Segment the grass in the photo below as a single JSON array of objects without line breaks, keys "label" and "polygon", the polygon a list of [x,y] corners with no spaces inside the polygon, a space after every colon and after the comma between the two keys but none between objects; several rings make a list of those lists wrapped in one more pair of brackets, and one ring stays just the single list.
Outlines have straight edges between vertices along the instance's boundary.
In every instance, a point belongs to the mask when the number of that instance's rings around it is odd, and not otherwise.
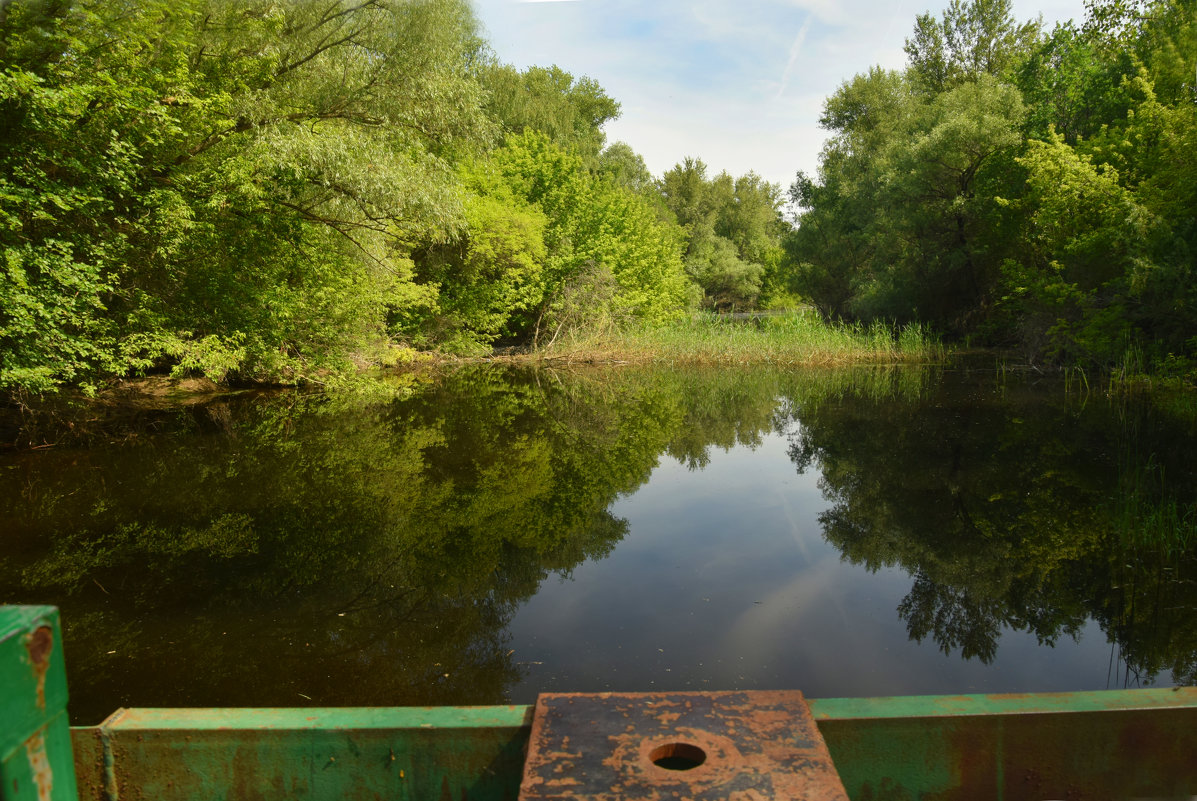
[{"label": "grass", "polygon": [[1122,544],[1136,550],[1156,551],[1165,555],[1174,556],[1190,551],[1197,543],[1197,505],[1180,502],[1168,493],[1163,467],[1157,464],[1153,456],[1144,467],[1128,471],[1122,480],[1127,484],[1124,495],[1118,501],[1114,517]]},{"label": "grass", "polygon": [[857,325],[825,323],[815,312],[799,312],[792,315],[766,317],[750,320],[733,320],[708,313],[663,326],[636,326],[564,336],[550,346],[531,354],[534,359],[586,362],[619,362],[706,365],[761,364],[788,366],[835,366],[857,364],[923,363],[944,360],[946,349],[922,327],[913,325],[896,329],[888,324]]}]

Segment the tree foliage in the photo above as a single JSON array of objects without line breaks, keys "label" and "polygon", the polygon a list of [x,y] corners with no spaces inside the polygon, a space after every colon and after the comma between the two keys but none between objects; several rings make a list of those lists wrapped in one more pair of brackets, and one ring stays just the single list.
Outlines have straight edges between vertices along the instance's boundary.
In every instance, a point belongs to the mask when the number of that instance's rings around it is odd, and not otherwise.
[{"label": "tree foliage", "polygon": [[603,124],[618,115],[618,106],[592,78],[575,78],[557,67],[517,70],[497,63],[480,38],[467,0],[180,0],[116,4],[91,0],[12,0],[0,11],[0,392],[33,393],[145,371],[200,372],[218,380],[294,382],[393,358],[396,345],[472,351],[504,337],[529,338],[559,304],[562,289],[584,273],[610,277],[609,303],[574,310],[585,321],[617,314],[663,320],[687,300],[674,229],[659,222],[645,196],[646,172],[634,152],[613,149],[602,162]]},{"label": "tree foliage", "polygon": [[1019,24],[1013,19],[1011,0],[952,0],[938,21],[930,13],[917,16],[913,37],[907,39],[904,48],[909,60],[909,75],[919,89],[933,96],[966,82],[978,80],[982,75],[998,76],[1007,73],[1038,33],[1038,24],[1034,21]]},{"label": "tree foliage", "polygon": [[561,147],[577,151],[589,165],[597,158],[605,143],[602,125],[619,116],[619,103],[609,97],[594,79],[586,77],[576,78],[555,65],[548,68],[533,66],[521,72],[510,65],[494,64],[482,69],[481,80],[488,93],[487,108],[508,134],[520,134],[530,131],[540,131]]},{"label": "tree foliage", "polygon": [[1,36],[6,57],[0,146],[4,264],[1,384],[37,390],[67,381],[172,363],[220,377],[231,370],[246,378],[305,374],[377,343],[389,307],[406,303],[413,290],[404,241],[453,232],[464,220],[451,162],[457,153],[485,144],[489,123],[482,113],[480,89],[465,67],[478,44],[469,7],[455,0],[280,5],[265,0],[116,4],[83,1],[58,4],[8,3]]},{"label": "tree foliage", "polygon": [[790,196],[801,208],[798,227],[785,244],[795,265],[791,283],[830,317],[928,320],[947,333],[1020,348],[1031,358],[1101,365],[1190,370],[1197,359],[1197,317],[1193,317],[1194,203],[1193,141],[1197,118],[1197,13],[1192,0],[1157,0],[1135,4],[1094,0],[1083,25],[1063,24],[1048,33],[1012,18],[1008,1],[955,0],[939,19],[922,14],[905,46],[909,62],[905,72],[872,70],[845,83],[826,103],[822,124],[831,132],[816,178],[799,174]]},{"label": "tree foliage", "polygon": [[786,224],[781,216],[781,189],[752,173],[736,178],[725,172],[711,178],[707,178],[707,165],[698,158],[687,158],[662,175],[658,185],[664,207],[684,229],[687,239],[685,260],[687,275],[702,290],[704,306],[719,310],[754,308],[762,292],[777,288],[783,253],[780,243]]}]

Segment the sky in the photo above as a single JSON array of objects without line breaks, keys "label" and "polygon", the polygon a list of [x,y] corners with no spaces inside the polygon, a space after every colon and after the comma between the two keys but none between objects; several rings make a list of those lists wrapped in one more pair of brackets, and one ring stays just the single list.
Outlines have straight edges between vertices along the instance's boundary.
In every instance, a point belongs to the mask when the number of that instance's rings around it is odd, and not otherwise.
[{"label": "sky", "polygon": [[[625,141],[642,156],[656,177],[690,155],[704,160],[711,176],[724,169],[736,177],[751,170],[787,190],[798,170],[814,175],[826,133],[817,124],[824,100],[846,80],[874,65],[899,69],[905,64],[904,40],[911,32],[917,15],[929,11],[938,17],[948,0],[853,0],[472,0],[489,42],[501,60],[519,67],[556,65],[576,76],[593,77],[621,106],[621,118],[606,124],[608,142]],[[1013,14],[1020,21],[1041,16],[1049,30],[1057,21],[1084,18],[1083,0],[1013,0]]]}]

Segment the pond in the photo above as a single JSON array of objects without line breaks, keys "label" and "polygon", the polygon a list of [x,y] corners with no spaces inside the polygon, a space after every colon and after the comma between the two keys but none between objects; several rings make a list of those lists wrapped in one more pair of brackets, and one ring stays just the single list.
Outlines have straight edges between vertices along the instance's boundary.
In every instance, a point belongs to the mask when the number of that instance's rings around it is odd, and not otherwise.
[{"label": "pond", "polygon": [[1197,426],[1192,399],[1100,394],[1077,382],[989,366],[820,370],[615,368],[563,371],[471,366],[419,382],[397,400],[276,393],[216,397],[200,403],[119,413],[94,409],[52,447],[0,453],[0,603],[54,603],[62,609],[73,723],[94,724],[119,706],[333,706],[530,703],[538,692],[794,688],[814,697],[942,693],[1067,691],[1197,682]]}]

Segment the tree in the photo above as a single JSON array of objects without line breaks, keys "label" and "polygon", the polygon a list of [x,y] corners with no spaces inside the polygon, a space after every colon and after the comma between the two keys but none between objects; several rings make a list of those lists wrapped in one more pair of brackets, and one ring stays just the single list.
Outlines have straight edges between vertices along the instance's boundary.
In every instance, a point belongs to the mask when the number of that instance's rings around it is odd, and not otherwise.
[{"label": "tree", "polygon": [[191,0],[123,5],[82,0],[62,4],[8,3],[0,27],[0,42],[10,64],[0,89],[0,175],[0,245],[4,252],[0,288],[0,387],[34,390],[155,367],[290,380],[367,355],[384,341],[386,316],[417,294],[408,257],[411,242],[445,235],[462,224],[462,205],[450,159],[487,143],[491,126],[481,112],[482,92],[468,69],[479,47],[469,6],[459,0],[271,3],[266,0]]},{"label": "tree", "polygon": [[616,184],[627,188],[637,193],[655,192],[653,178],[642,157],[625,142],[617,141],[606,147],[599,156],[596,171],[598,175],[608,177]]},{"label": "tree", "polygon": [[539,339],[544,332],[587,323],[629,319],[663,321],[683,310],[687,300],[678,236],[671,225],[660,222],[649,200],[610,180],[590,174],[580,155],[554,144],[545,134],[531,131],[508,136],[506,145],[492,154],[493,170],[508,187],[516,202],[543,214],[544,263],[539,271],[538,288],[526,297],[538,296],[540,300],[521,314],[520,307],[509,308],[508,331],[523,338]]},{"label": "tree", "polygon": [[546,135],[557,145],[580,154],[588,165],[593,164],[606,142],[601,126],[619,116],[619,104],[607,95],[597,82],[587,77],[576,78],[555,65],[547,68],[533,66],[522,72],[509,65],[491,64],[481,68],[480,78],[488,93],[487,110],[500,124],[505,134],[522,134],[529,131],[537,131]]},{"label": "tree", "polygon": [[671,211],[678,223],[691,234],[701,229],[714,229],[717,202],[707,177],[707,166],[701,159],[686,157],[683,161],[663,174],[659,183],[659,190],[667,208]]},{"label": "tree", "polygon": [[744,261],[739,257],[736,247],[730,240],[718,235],[709,235],[692,239],[685,263],[688,276],[703,290],[706,304],[714,309],[731,311],[753,307],[760,292],[765,269],[762,264]]},{"label": "tree", "polygon": [[912,137],[925,106],[901,73],[874,68],[845,82],[826,102],[819,124],[831,133],[821,155],[817,179],[800,173],[790,188],[790,200],[800,208],[797,229],[786,235],[785,246],[791,263],[795,265],[789,281],[791,289],[812,302],[826,318],[852,318],[864,313],[856,304],[861,291],[875,282],[880,266],[899,255],[885,223],[891,207],[880,195],[888,165],[888,150],[896,143]]},{"label": "tree", "polygon": [[722,310],[754,307],[767,275],[777,284],[784,253],[779,242],[787,227],[782,218],[780,189],[751,172],[736,179],[724,171],[709,180],[706,176],[707,166],[699,159],[687,158],[662,176],[659,186],[662,202],[687,232],[686,258],[687,272],[704,293],[706,306]]},{"label": "tree", "polygon": [[1001,180],[1022,140],[1019,130],[1024,112],[1018,91],[986,75],[936,97],[912,139],[892,141],[884,158],[887,166],[880,195],[888,214],[885,223],[901,244],[900,258],[889,258],[876,269],[878,280],[862,303],[875,315],[899,319],[922,319],[959,333],[970,328],[969,315],[984,311],[992,301],[1000,258],[999,216],[1002,210],[989,184]]},{"label": "tree", "polygon": [[793,289],[805,295],[828,317],[925,321],[954,336],[1003,345],[1019,343],[1029,358],[1084,362],[1132,370],[1148,366],[1191,377],[1197,354],[1193,268],[1197,239],[1194,151],[1197,43],[1197,15],[1192,0],[1094,0],[1084,25],[1064,24],[1040,39],[1036,23],[1015,24],[1007,0],[954,0],[939,20],[922,14],[906,44],[910,64],[904,74],[873,69],[844,83],[827,101],[821,122],[830,133],[816,178],[799,174],[790,197],[801,209],[796,230],[786,236]]},{"label": "tree", "polygon": [[541,210],[518,197],[491,160],[483,158],[463,162],[459,169],[466,189],[464,231],[443,242],[435,242],[415,253],[417,282],[431,289],[426,305],[414,305],[393,320],[398,331],[425,345],[435,345],[444,351],[464,353],[484,352],[503,334],[520,336],[519,320],[536,311],[543,300],[547,251],[544,236],[548,220]]},{"label": "tree", "polygon": [[1040,31],[1037,21],[1018,24],[1013,18],[1011,0],[952,0],[938,23],[930,13],[917,17],[913,38],[906,39],[905,49],[913,82],[927,95],[934,96],[967,81],[977,81],[982,75],[1005,76],[1035,41]]},{"label": "tree", "polygon": [[1017,71],[1016,82],[1022,93],[1028,112],[1026,131],[1031,138],[1047,140],[1052,130],[1060,134],[1069,145],[1075,146],[1079,141],[1100,131],[1101,125],[1125,112],[1118,108],[1124,104],[1116,70],[1093,37],[1082,32],[1070,22],[1058,26],[1035,46]]},{"label": "tree", "polygon": [[1057,134],[1049,142],[1030,142],[1027,154],[1018,160],[1027,170],[1028,194],[1023,200],[1029,211],[1024,236],[1025,248],[1006,262],[1007,302],[1017,304],[1027,350],[1072,362],[1110,364],[1125,351],[1130,333],[1126,306],[1131,288],[1130,277],[1145,266],[1154,220],[1119,183],[1116,170],[1099,168],[1067,146]]}]

